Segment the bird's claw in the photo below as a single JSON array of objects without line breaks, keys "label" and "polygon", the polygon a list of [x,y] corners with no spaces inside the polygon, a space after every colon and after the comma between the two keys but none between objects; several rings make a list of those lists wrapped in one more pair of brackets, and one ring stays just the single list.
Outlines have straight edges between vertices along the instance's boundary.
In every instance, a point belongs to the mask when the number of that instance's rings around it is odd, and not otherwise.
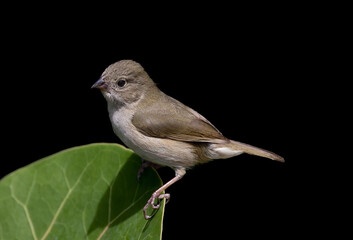
[{"label": "bird's claw", "polygon": [[161,201],[156,202],[157,199],[161,200],[164,198],[166,199],[166,203],[168,203],[170,198],[170,194],[165,194],[153,193],[151,197],[147,202],[147,203],[143,209],[144,216],[146,220],[151,219],[154,215],[156,213],[154,213],[151,215],[147,215],[147,210],[151,205],[152,209],[157,210],[159,209],[161,205],[160,204]]}]

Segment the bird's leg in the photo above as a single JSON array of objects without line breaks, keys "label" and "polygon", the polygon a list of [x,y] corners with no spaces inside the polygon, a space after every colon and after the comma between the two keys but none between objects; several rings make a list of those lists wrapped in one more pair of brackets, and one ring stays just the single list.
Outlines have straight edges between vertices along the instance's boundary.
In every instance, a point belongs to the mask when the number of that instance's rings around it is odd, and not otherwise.
[{"label": "bird's leg", "polygon": [[158,169],[162,167],[162,166],[159,165],[145,160],[143,159],[142,158],[142,163],[138,171],[137,176],[137,177],[139,181],[142,174],[147,167],[152,167],[157,170]]},{"label": "bird's leg", "polygon": [[147,203],[143,209],[144,216],[146,220],[147,220],[153,217],[153,215],[149,216],[146,212],[150,205],[154,209],[159,209],[160,207],[160,203],[157,203],[156,205],[155,200],[157,199],[161,199],[165,198],[167,202],[168,202],[170,198],[170,194],[160,194],[170,186],[182,178],[185,174],[185,170],[183,169],[181,170],[177,170],[176,172],[176,176],[153,193],[151,197],[147,202]]}]

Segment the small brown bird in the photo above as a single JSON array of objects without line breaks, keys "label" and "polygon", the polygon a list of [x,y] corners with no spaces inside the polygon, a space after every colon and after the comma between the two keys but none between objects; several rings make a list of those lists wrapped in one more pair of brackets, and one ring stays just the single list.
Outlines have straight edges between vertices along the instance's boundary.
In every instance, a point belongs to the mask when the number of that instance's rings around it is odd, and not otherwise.
[{"label": "small brown bird", "polygon": [[[243,153],[246,153],[284,162],[282,157],[269,151],[246,144],[228,139],[205,118],[192,109],[160,91],[141,65],[131,60],[122,60],[111,65],[104,71],[101,77],[92,87],[100,89],[108,103],[109,116],[115,133],[125,144],[145,160],[158,165],[171,167],[175,172],[176,176],[160,188],[154,192],[144,208],[144,217],[147,219],[152,218],[145,213],[150,205],[154,209],[158,209],[161,205],[155,201],[164,198],[169,199],[170,195],[161,193],[166,189],[184,176],[187,170],[198,164],[205,163],[214,159],[223,159],[233,157]],[[143,164],[140,172],[149,164]]]}]

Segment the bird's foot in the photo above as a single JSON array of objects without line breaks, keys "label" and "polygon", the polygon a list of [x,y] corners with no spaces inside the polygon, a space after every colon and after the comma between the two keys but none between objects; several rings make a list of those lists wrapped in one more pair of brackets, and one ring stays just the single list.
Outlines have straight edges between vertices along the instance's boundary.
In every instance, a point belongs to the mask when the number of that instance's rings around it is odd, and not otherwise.
[{"label": "bird's foot", "polygon": [[152,167],[157,170],[158,169],[162,167],[162,166],[159,165],[145,160],[142,160],[142,163],[138,171],[137,176],[137,177],[139,181],[142,174],[147,167]]},{"label": "bird's foot", "polygon": [[[166,203],[168,203],[170,198],[170,194],[164,193],[166,194],[161,194],[161,193],[157,191],[153,193],[151,197],[147,202],[147,203],[143,209],[144,216],[146,220],[151,219],[154,215],[156,213],[154,213],[151,215],[147,215],[147,210],[151,205],[152,209],[157,210],[159,209],[161,205],[160,204],[161,200],[164,198],[166,199]],[[156,201],[157,199],[157,203]]]},{"label": "bird's foot", "polygon": [[[147,202],[143,209],[143,213],[146,220],[150,219],[153,217],[156,212],[156,211],[153,212],[152,215],[147,215],[147,210],[151,205],[152,209],[156,210],[160,208],[161,199],[165,198],[166,200],[166,202],[168,202],[170,198],[170,194],[163,193],[166,189],[174,183],[179,180],[183,177],[185,173],[185,169],[180,170],[182,171],[177,170],[176,172],[176,176],[161,187],[153,193],[151,197]],[[156,204],[156,200],[158,201]]]}]

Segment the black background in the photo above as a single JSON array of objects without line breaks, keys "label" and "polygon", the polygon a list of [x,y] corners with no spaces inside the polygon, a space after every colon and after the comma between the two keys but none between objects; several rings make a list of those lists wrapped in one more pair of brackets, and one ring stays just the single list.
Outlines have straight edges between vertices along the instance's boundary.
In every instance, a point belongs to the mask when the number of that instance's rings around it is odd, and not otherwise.
[{"label": "black background", "polygon": [[[182,180],[168,189],[171,199],[166,208],[163,233],[164,239],[183,239],[223,237],[240,235],[285,238],[289,236],[303,236],[309,230],[315,232],[313,225],[321,215],[313,197],[321,185],[313,176],[309,158],[298,153],[298,149],[303,149],[306,136],[302,131],[302,123],[307,120],[307,114],[301,110],[301,101],[307,92],[302,87],[312,76],[307,71],[311,66],[312,24],[301,21],[305,12],[299,12],[286,6],[280,12],[269,6],[235,6],[236,11],[217,8],[218,16],[211,11],[195,16],[196,9],[173,15],[171,20],[165,21],[169,14],[158,15],[150,22],[114,14],[108,17],[97,10],[81,17],[76,16],[77,11],[85,12],[81,9],[53,14],[49,11],[39,16],[34,14],[23,18],[5,29],[3,48],[2,93],[2,126],[3,146],[1,165],[1,176],[46,156],[71,147],[96,142],[121,142],[113,133],[109,120],[105,100],[98,90],[90,88],[108,65],[122,59],[132,59],[139,62],[164,92],[196,110],[211,122],[228,138],[254,145],[274,152],[286,158],[285,164],[245,154],[231,159],[215,161],[190,170]],[[166,168],[158,170],[164,182],[175,176],[173,170]]]}]

